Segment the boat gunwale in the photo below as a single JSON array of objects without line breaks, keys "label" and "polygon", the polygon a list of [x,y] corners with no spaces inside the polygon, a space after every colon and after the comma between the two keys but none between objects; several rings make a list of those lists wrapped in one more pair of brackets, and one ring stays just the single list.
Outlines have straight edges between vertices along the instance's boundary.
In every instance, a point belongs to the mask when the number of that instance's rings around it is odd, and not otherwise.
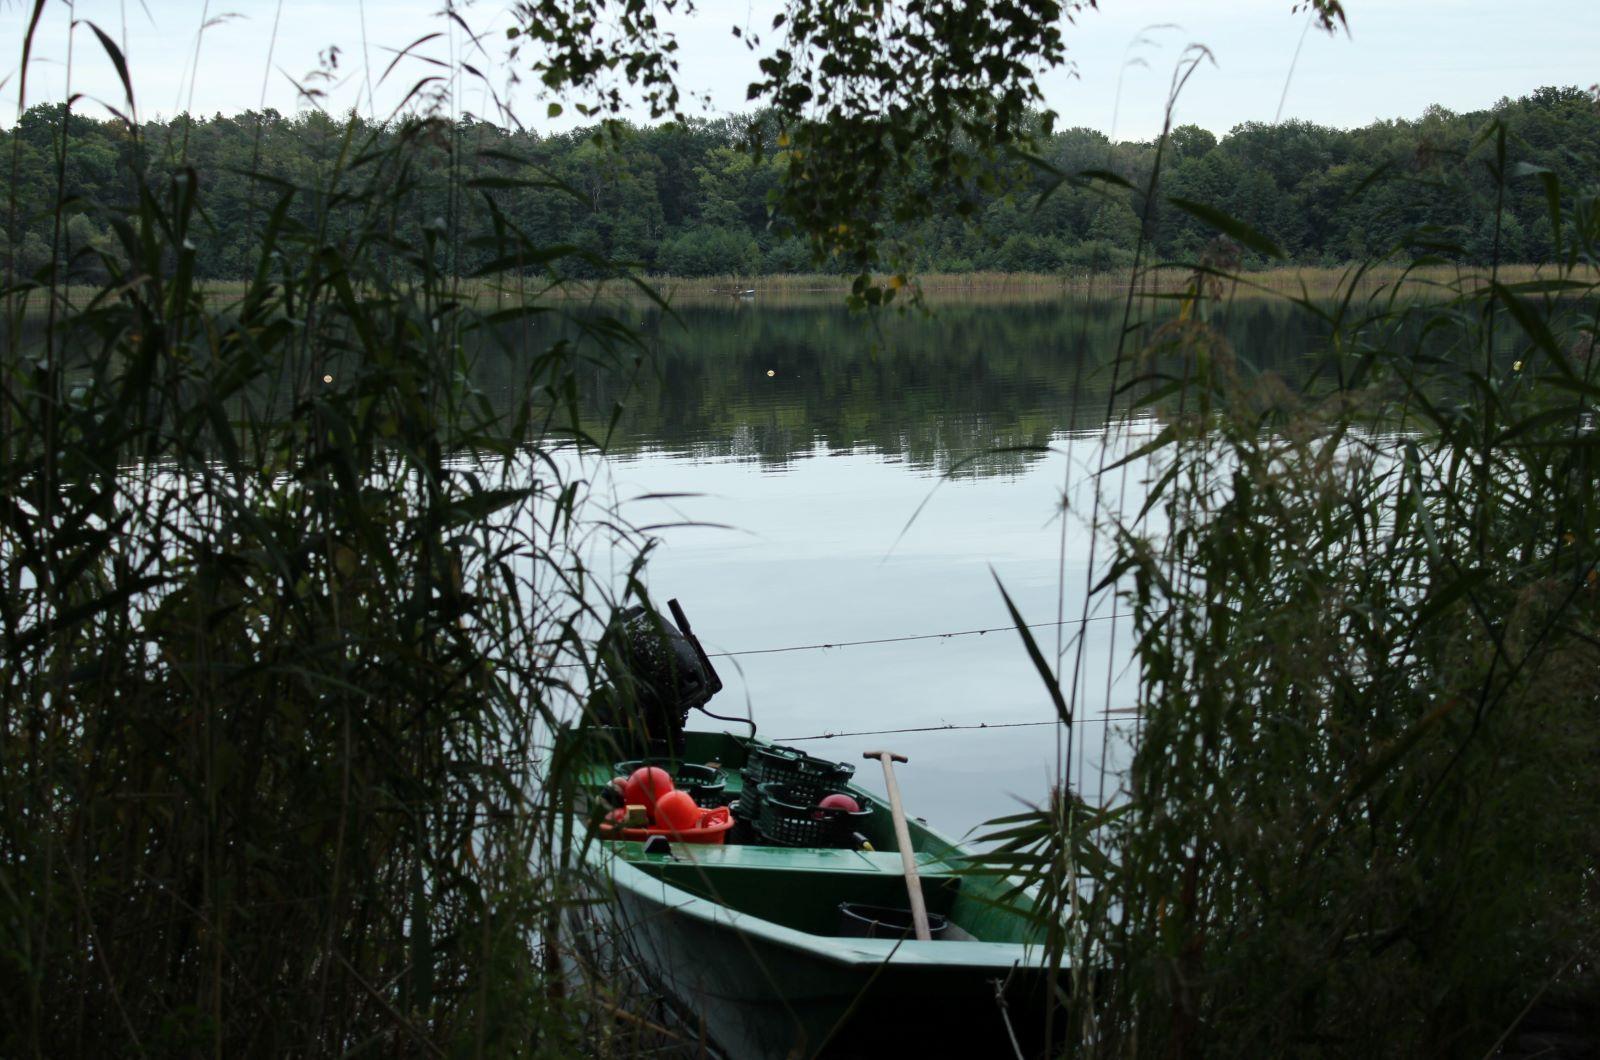
[{"label": "boat gunwale", "polygon": [[[1042,942],[997,942],[974,939],[953,940],[881,939],[832,936],[810,933],[732,908],[695,894],[666,879],[646,871],[620,849],[642,845],[590,837],[588,861],[618,888],[669,910],[715,926],[741,932],[770,943],[815,954],[839,964],[854,967],[884,964],[989,968],[1004,972],[1014,967],[1046,968],[1045,947]],[[960,849],[926,825],[921,829],[953,849]]]}]

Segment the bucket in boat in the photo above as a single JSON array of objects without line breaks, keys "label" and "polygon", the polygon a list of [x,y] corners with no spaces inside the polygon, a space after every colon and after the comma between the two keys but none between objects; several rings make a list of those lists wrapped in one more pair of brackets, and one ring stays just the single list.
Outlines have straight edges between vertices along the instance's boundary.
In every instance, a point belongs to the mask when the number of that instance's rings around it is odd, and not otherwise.
[{"label": "bucket in boat", "polygon": [[[840,917],[838,934],[843,937],[886,938],[913,938],[915,933],[913,917],[909,909],[875,906],[841,901],[839,908]],[[930,937],[934,940],[940,939],[948,929],[949,921],[945,916],[930,912],[928,916]]]},{"label": "bucket in boat", "polygon": [[703,845],[722,845],[734,823],[728,807],[716,807],[705,811],[696,827],[680,830],[662,824],[643,828],[625,828],[608,821],[598,824],[598,834],[604,839],[643,842],[651,836],[662,835],[675,842]]}]

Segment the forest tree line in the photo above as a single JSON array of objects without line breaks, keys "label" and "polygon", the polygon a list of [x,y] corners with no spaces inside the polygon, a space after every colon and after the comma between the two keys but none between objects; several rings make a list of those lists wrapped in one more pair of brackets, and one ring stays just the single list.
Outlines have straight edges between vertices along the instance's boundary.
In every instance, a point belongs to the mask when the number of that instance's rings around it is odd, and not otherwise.
[{"label": "forest tree line", "polygon": [[[290,116],[271,111],[144,122],[135,138],[124,125],[41,104],[0,135],[0,147],[15,179],[0,251],[23,277],[50,263],[54,243],[80,279],[101,279],[95,249],[110,249],[109,217],[78,204],[127,202],[132,170],[197,173],[205,222],[194,242],[196,272],[207,279],[240,279],[258,264],[256,234],[287,188],[298,189],[286,208],[298,223],[325,225],[329,240],[358,228],[338,186],[327,186],[337,161],[395,137],[412,137],[410,214],[392,220],[413,237],[431,225],[454,234],[442,253],[450,270],[467,275],[493,257],[496,225],[515,225],[536,244],[576,248],[555,267],[592,275],[614,260],[657,275],[706,276],[853,270],[819,261],[768,206],[783,172],[781,144],[765,142],[760,115],[644,126],[617,123],[550,135],[471,120],[377,126],[312,110]],[[1556,252],[1540,171],[1553,172],[1568,190],[1590,187],[1600,172],[1600,102],[1593,91],[1550,87],[1484,111],[1457,113],[1435,106],[1415,120],[1389,120],[1345,131],[1300,121],[1242,123],[1221,138],[1193,124],[1175,128],[1161,161],[1161,196],[1149,214],[1147,241],[1158,259],[1190,260],[1201,254],[1214,233],[1206,224],[1166,203],[1171,195],[1216,207],[1271,238],[1293,264],[1330,265],[1380,256],[1405,245],[1476,265],[1501,262],[1543,262]],[[1157,156],[1156,142],[1112,142],[1100,132],[1080,127],[1040,134],[1036,159],[996,162],[990,189],[932,219],[891,229],[908,265],[920,272],[1091,272],[1127,268],[1146,221],[1141,195]],[[1496,232],[1496,137],[1484,134],[1497,117],[1507,131],[1506,160],[1519,167]],[[1086,181],[1069,178],[1087,171],[1121,177]]]}]

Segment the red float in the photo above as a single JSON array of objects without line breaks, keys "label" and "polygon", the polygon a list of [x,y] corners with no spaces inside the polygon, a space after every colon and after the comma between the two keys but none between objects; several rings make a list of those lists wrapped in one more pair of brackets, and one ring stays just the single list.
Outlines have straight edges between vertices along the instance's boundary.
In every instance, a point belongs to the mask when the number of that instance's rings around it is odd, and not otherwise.
[{"label": "red float", "polygon": [[844,793],[832,793],[821,799],[817,805],[819,809],[837,809],[852,813],[860,813],[860,806],[854,798]]},{"label": "red float", "polygon": [[658,798],[674,790],[675,786],[672,777],[666,770],[653,766],[645,766],[634,771],[628,778],[624,788],[624,800],[626,804],[645,805],[649,813],[654,817]]},{"label": "red float", "polygon": [[655,820],[657,825],[680,831],[685,831],[697,827],[704,812],[687,792],[680,790],[673,790],[657,797]]}]

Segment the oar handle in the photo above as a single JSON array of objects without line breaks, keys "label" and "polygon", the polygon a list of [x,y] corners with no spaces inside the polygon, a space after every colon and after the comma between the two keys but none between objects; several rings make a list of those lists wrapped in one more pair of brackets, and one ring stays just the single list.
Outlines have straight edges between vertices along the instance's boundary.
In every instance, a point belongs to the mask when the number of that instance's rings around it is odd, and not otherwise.
[{"label": "oar handle", "polygon": [[893,767],[894,762],[908,763],[906,756],[888,751],[872,751],[864,754],[864,759],[878,759],[882,764],[897,843],[901,858],[916,936],[920,941],[931,941],[931,932],[909,832]]}]

